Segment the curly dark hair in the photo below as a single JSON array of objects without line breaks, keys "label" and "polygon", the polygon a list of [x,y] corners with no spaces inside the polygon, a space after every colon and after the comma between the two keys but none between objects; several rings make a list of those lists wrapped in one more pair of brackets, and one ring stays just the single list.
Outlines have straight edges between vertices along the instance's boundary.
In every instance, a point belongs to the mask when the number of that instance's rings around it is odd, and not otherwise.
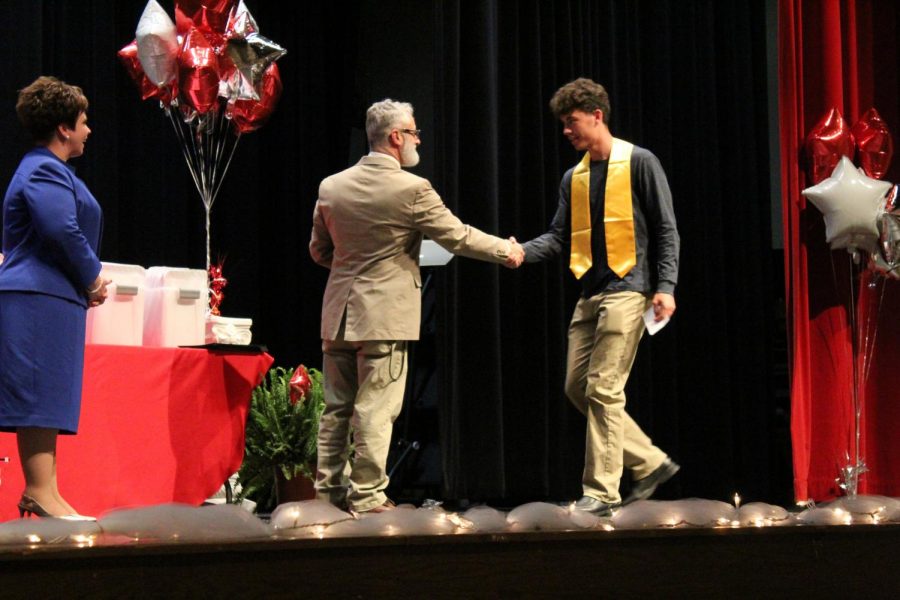
[{"label": "curly dark hair", "polygon": [[603,86],[587,78],[579,78],[564,85],[556,91],[550,101],[550,108],[556,118],[561,118],[575,110],[579,110],[589,113],[597,109],[601,110],[603,114],[603,122],[609,125],[610,109],[609,95]]},{"label": "curly dark hair", "polygon": [[65,124],[74,128],[80,114],[87,111],[88,101],[80,87],[67,84],[53,76],[41,76],[19,92],[16,107],[17,116],[35,142],[47,142],[58,125]]}]

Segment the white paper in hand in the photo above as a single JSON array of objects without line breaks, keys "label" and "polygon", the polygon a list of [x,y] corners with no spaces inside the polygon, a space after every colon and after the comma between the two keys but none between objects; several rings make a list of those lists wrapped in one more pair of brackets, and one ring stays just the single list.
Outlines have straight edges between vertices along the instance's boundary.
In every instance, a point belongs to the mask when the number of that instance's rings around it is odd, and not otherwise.
[{"label": "white paper in hand", "polygon": [[659,321],[655,321],[655,315],[654,308],[652,305],[643,315],[644,320],[647,331],[652,336],[665,326],[669,321],[669,316]]}]

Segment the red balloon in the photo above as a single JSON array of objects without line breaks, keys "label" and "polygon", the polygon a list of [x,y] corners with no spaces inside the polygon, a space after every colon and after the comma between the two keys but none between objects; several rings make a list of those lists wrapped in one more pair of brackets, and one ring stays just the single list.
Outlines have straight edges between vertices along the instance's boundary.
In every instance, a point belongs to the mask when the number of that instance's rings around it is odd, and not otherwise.
[{"label": "red balloon", "polygon": [[237,6],[239,0],[175,0],[176,29],[179,35],[184,35],[194,28],[201,30],[205,34],[217,34],[224,36],[230,15]]},{"label": "red balloon", "polygon": [[300,365],[295,370],[290,380],[290,400],[293,405],[302,399],[306,397],[310,390],[312,383],[307,370],[304,365]]},{"label": "red balloon", "polygon": [[218,67],[218,57],[209,41],[196,27],[190,31],[184,39],[181,52],[179,56],[179,69],[180,89],[182,98],[200,114],[205,114],[218,105],[219,72]]},{"label": "red balloon", "polygon": [[859,153],[859,159],[860,165],[868,176],[877,179],[883,178],[889,169],[893,153],[893,143],[891,134],[887,126],[875,108],[870,108],[852,128],[852,133],[856,141]]},{"label": "red balloon", "polygon": [[854,142],[852,134],[846,122],[836,108],[831,108],[820,120],[808,135],[805,141],[805,148],[812,184],[817,184],[830,176],[842,156],[846,156],[852,160],[854,151]]},{"label": "red balloon", "polygon": [[275,62],[266,69],[258,90],[259,100],[239,99],[228,105],[226,116],[230,117],[236,128],[241,133],[246,133],[255,130],[264,125],[274,110],[282,92],[282,85],[278,68]]},{"label": "red balloon", "polygon": [[125,46],[117,52],[121,62],[131,78],[135,83],[140,91],[142,100],[153,98],[158,98],[165,104],[170,104],[173,96],[173,90],[166,86],[159,87],[149,80],[145,73],[138,57],[137,45],[136,40]]}]

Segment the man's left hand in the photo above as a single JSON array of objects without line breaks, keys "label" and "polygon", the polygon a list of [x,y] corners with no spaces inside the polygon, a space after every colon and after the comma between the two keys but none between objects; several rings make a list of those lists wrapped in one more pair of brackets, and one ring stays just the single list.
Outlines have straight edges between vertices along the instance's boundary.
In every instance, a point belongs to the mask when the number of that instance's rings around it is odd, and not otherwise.
[{"label": "man's left hand", "polygon": [[659,292],[653,296],[652,303],[655,316],[655,321],[660,321],[673,315],[675,311],[676,307],[674,296],[671,294]]}]

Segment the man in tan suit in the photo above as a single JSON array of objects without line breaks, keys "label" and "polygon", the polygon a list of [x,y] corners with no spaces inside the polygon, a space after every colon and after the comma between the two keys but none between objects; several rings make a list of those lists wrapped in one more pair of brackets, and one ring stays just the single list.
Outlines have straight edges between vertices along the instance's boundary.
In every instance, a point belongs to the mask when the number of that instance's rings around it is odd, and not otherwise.
[{"label": "man in tan suit", "polygon": [[[354,166],[322,181],[315,209],[310,251],[314,261],[330,270],[322,308],[323,361],[325,410],[319,423],[317,497],[358,513],[379,512],[394,507],[384,492],[388,484],[386,464],[393,423],[401,410],[407,372],[407,342],[419,338],[421,306],[421,282],[418,260],[422,239],[426,235],[451,253],[515,267],[523,260],[524,252],[514,239],[506,240],[489,235],[463,223],[449,211],[427,180],[402,170],[418,164],[417,146],[420,142],[411,104],[387,100],[373,104],[367,111],[366,130],[371,152]],[[351,425],[354,433],[354,459],[348,469]]]}]

